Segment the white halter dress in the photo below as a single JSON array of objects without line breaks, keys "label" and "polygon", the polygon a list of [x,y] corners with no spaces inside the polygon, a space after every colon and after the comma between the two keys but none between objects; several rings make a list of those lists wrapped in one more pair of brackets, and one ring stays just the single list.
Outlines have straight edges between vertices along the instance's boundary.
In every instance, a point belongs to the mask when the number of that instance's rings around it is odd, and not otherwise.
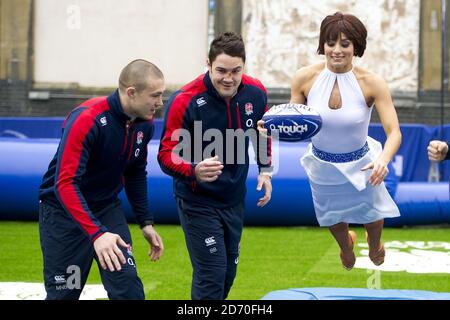
[{"label": "white halter dress", "polygon": [[[309,177],[316,216],[320,226],[331,226],[341,222],[360,224],[365,224],[385,218],[400,217],[399,210],[386,189],[384,182],[380,185],[375,187],[367,182],[372,170],[360,171],[364,166],[377,159],[382,151],[382,147],[380,143],[368,136],[368,130],[372,109],[367,106],[362,91],[352,70],[345,73],[333,73],[326,66],[316,80],[311,89],[307,98],[307,104],[318,111],[322,118],[322,127],[318,134],[313,137],[305,153],[300,161]],[[343,106],[339,109],[332,109],[328,106],[331,93],[336,80],[338,84]]]}]

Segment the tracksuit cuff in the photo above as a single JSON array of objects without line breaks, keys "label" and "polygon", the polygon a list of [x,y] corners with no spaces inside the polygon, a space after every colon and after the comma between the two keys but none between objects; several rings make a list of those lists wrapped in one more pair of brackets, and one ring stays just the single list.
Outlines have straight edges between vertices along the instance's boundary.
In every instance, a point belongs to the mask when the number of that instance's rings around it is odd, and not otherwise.
[{"label": "tracksuit cuff", "polygon": [[446,142],[449,147],[449,149],[446,155],[445,160],[450,160],[450,141],[446,141]]},{"label": "tracksuit cuff", "polygon": [[103,235],[105,233],[100,230],[98,231],[93,235],[92,234],[91,239],[92,243],[96,241],[96,239]]},{"label": "tracksuit cuff", "polygon": [[142,230],[144,227],[149,225],[154,226],[154,220],[145,220],[141,222],[140,221],[139,225]]},{"label": "tracksuit cuff", "polygon": [[272,177],[273,173],[273,167],[271,166],[269,167],[259,167],[259,174],[262,175],[266,175]]}]

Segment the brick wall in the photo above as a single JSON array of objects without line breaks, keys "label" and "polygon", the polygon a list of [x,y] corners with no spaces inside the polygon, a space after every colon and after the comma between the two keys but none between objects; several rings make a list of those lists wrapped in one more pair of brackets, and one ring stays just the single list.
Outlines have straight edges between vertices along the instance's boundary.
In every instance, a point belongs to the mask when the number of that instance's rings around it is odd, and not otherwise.
[{"label": "brick wall", "polygon": [[28,101],[27,97],[28,91],[28,87],[26,83],[21,81],[16,81],[0,80],[0,116],[16,116],[21,115],[25,116],[28,115]]}]

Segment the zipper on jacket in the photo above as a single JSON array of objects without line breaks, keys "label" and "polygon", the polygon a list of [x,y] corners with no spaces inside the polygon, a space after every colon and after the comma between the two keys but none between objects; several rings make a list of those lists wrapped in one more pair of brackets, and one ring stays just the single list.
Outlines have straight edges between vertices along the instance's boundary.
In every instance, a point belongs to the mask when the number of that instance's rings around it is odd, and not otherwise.
[{"label": "zipper on jacket", "polygon": [[197,181],[195,180],[191,182],[191,189],[194,193],[195,192],[197,185]]},{"label": "zipper on jacket", "polygon": [[228,123],[228,127],[231,128],[232,128],[232,121],[231,116],[230,103],[228,102],[226,102],[227,106]]},{"label": "zipper on jacket", "polygon": [[241,124],[240,112],[239,108],[239,104],[237,102],[236,107],[236,112],[237,116],[238,128],[241,129],[242,129]]},{"label": "zipper on jacket", "polygon": [[133,131],[132,133],[130,147],[128,155],[127,162],[130,160],[132,151],[134,146],[134,140],[135,132]]},{"label": "zipper on jacket", "polygon": [[131,122],[129,119],[126,123],[125,130],[125,135],[123,147],[121,155],[122,155],[122,158],[125,154],[127,149],[128,143],[129,129],[130,131]]}]

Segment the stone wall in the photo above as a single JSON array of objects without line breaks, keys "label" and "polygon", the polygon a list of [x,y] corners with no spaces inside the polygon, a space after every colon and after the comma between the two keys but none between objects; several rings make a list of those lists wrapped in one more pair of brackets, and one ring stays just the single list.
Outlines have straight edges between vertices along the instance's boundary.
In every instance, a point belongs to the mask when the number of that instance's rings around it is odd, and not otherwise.
[{"label": "stone wall", "polygon": [[279,87],[289,87],[291,78],[298,68],[324,60],[324,57],[317,54],[317,49],[321,22],[326,16],[339,11],[356,15],[365,25],[368,31],[368,42],[365,55],[360,59],[355,59],[355,64],[369,69],[385,78],[392,90],[411,92],[418,92],[418,78],[420,11],[420,0],[373,0],[369,1],[329,0],[283,0],[279,1],[263,0],[243,0],[243,33],[246,40],[247,56],[247,72],[262,80],[266,86]]}]

